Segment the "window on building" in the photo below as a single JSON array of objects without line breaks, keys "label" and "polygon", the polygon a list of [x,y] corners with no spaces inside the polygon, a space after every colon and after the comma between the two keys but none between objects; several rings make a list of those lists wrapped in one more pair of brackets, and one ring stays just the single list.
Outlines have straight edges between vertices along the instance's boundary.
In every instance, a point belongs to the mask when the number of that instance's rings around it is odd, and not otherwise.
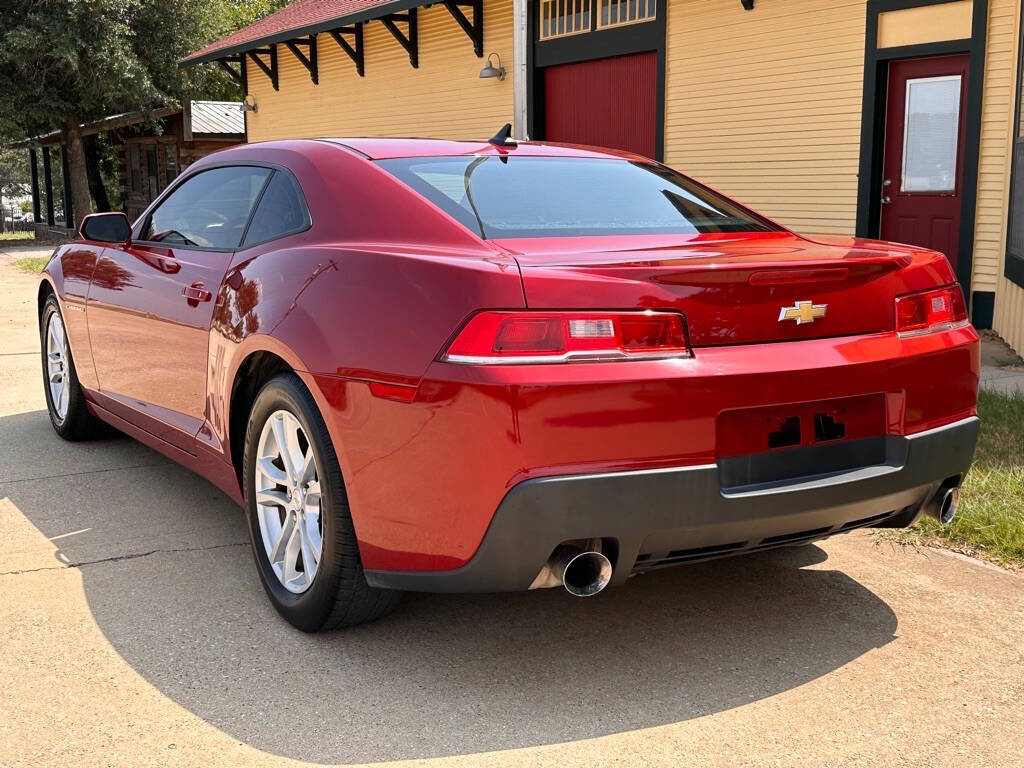
[{"label": "window on building", "polygon": [[166,166],[166,185],[169,185],[174,178],[178,175],[177,148],[176,144],[165,144]]},{"label": "window on building", "polygon": [[598,0],[599,10],[597,17],[597,28],[602,29],[652,20],[656,15],[656,0]]},{"label": "window on building", "polygon": [[553,39],[592,31],[592,0],[540,0],[540,40]]},{"label": "window on building", "polygon": [[[1010,202],[1008,211],[1007,248],[1004,273],[1007,278],[1024,288],[1024,49],[1018,46],[1020,58],[1018,63],[1016,105],[1016,117],[1014,125],[1014,139],[1012,147]],[[1024,17],[1021,21],[1020,41],[1024,44]]]},{"label": "window on building", "polygon": [[147,185],[147,192],[150,203],[158,196],[160,189],[159,182],[157,148],[155,144],[151,144],[146,147]]},{"label": "window on building", "polygon": [[143,230],[142,240],[167,244],[219,249],[236,248],[240,242],[253,206],[272,171],[261,167],[234,166],[217,168],[201,172],[187,179],[168,195],[148,218]]},{"label": "window on building", "polygon": [[310,217],[301,191],[297,182],[288,172],[276,171],[267,185],[254,214],[244,239],[244,246],[254,245],[274,239],[290,233],[301,231],[310,225]]},{"label": "window on building", "polygon": [[593,31],[653,20],[656,16],[656,8],[657,0],[540,0],[539,9],[539,40],[550,40]]},{"label": "window on building", "polygon": [[142,185],[141,182],[141,174],[140,153],[138,144],[131,144],[128,149],[129,159],[131,185],[130,192],[135,193],[140,193]]}]

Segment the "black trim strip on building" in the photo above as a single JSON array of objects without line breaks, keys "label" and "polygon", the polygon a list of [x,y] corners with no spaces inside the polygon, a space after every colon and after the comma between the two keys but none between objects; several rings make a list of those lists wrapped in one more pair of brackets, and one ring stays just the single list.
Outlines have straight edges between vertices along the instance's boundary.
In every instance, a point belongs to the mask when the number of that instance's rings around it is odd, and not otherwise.
[{"label": "black trim strip on building", "polygon": [[969,55],[968,81],[966,106],[967,118],[962,175],[961,219],[957,259],[957,278],[969,295],[971,286],[980,148],[981,122],[988,12],[988,0],[973,0],[972,38],[882,49],[877,46],[879,15],[886,12],[941,4],[949,0],[869,0],[867,9],[862,117],[857,201],[856,234],[862,237],[877,237],[880,229],[880,206],[883,172],[885,120],[889,62],[897,59],[922,58],[965,53]]}]

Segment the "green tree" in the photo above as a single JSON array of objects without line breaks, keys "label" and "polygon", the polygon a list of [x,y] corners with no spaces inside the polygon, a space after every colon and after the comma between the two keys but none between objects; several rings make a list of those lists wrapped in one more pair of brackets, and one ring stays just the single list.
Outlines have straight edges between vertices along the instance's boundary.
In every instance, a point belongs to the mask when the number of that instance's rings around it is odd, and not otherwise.
[{"label": "green tree", "polygon": [[152,109],[192,98],[237,99],[237,86],[216,66],[180,69],[179,60],[205,44],[283,5],[282,0],[5,0],[0,6],[0,145],[59,129],[68,148],[72,203],[77,220],[92,210],[80,124],[119,112],[138,111],[149,113]]},{"label": "green tree", "polygon": [[0,147],[0,195],[9,196],[20,196],[26,194],[30,185],[30,170],[28,165],[27,152],[23,150],[8,149]]}]

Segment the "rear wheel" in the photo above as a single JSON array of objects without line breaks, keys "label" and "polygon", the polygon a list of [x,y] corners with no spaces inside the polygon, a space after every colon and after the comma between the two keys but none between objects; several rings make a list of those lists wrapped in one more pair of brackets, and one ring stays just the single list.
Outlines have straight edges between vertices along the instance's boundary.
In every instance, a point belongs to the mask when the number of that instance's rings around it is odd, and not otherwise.
[{"label": "rear wheel", "polygon": [[257,395],[248,423],[243,470],[250,535],[262,583],[276,610],[298,629],[311,632],[365,623],[392,611],[401,593],[369,587],[363,572],[341,472],[326,426],[308,390],[294,374],[286,373],[272,378]]},{"label": "rear wheel", "polygon": [[60,437],[70,441],[83,440],[101,436],[105,431],[102,423],[88,412],[83,391],[80,385],[57,298],[51,294],[44,305],[40,321],[41,337],[42,367],[45,395],[49,416],[54,429]]}]

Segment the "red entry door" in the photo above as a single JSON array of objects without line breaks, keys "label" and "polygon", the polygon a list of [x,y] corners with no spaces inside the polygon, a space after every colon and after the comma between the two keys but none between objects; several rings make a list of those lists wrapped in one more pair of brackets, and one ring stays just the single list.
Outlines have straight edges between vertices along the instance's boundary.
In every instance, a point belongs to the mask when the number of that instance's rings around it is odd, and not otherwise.
[{"label": "red entry door", "polygon": [[968,68],[968,55],[896,61],[889,66],[888,102],[885,130],[884,167],[880,231],[883,239],[931,248],[943,252],[956,269],[959,242]]},{"label": "red entry door", "polygon": [[625,150],[652,158],[656,155],[656,131],[657,55],[655,51],[548,67],[544,71],[544,138],[549,141],[590,145]]}]

